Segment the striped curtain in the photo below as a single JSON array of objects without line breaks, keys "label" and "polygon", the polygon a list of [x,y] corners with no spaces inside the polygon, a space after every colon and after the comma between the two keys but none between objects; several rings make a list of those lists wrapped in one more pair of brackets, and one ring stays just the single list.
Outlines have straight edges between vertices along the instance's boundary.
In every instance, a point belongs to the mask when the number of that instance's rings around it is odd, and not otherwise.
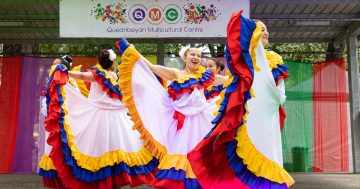
[{"label": "striped curtain", "polygon": [[[346,73],[344,59],[334,61],[312,64],[286,61],[285,63],[289,68],[290,77],[286,81],[286,90],[287,100],[284,106],[287,113],[284,129],[282,135],[283,145],[284,167],[291,171],[349,172],[349,155],[348,118],[346,90]],[[44,144],[44,133],[43,117],[40,112],[41,91],[45,86],[48,70],[55,58],[27,57],[14,56],[16,57],[0,57],[0,152],[1,156],[0,167],[0,173],[36,173],[38,157],[42,155]],[[82,65],[86,68],[94,65],[98,62],[96,57],[73,57],[74,65]],[[156,64],[157,58],[152,56],[147,58]],[[165,59],[165,65],[171,65],[173,60]],[[120,60],[119,56],[116,61]]]},{"label": "striped curtain", "polygon": [[284,166],[288,171],[305,172],[311,171],[318,172],[349,172],[349,153],[348,120],[346,85],[346,76],[345,63],[343,59],[338,60],[311,64],[305,63],[287,61],[286,64],[289,68],[290,77],[286,81],[286,90],[287,100],[285,104],[287,115],[285,122],[285,127],[282,134],[283,146]]}]

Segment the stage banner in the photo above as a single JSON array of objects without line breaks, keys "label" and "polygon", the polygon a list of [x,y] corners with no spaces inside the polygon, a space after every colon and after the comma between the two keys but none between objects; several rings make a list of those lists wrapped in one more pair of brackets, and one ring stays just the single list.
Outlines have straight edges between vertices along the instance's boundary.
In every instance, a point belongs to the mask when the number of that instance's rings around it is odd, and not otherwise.
[{"label": "stage banner", "polygon": [[200,1],[190,0],[186,1],[164,0],[141,0],[135,1],[117,0],[60,0],[60,37],[78,38],[85,37],[118,38],[122,37],[135,38],[175,38],[202,37],[206,38],[219,37],[226,37],[226,27],[232,13],[237,12],[242,10],[245,17],[249,17],[250,0],[214,0]]}]

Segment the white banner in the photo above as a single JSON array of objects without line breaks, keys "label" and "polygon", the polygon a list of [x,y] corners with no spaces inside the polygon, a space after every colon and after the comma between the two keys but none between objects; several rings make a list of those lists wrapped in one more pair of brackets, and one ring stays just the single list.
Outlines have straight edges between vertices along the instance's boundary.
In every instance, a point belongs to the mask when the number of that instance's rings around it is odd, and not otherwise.
[{"label": "white banner", "polygon": [[136,1],[122,0],[60,0],[60,37],[90,37],[113,38],[127,37],[132,38],[158,38],[207,37],[226,37],[226,27],[232,13],[242,10],[244,16],[249,17],[250,0],[205,0],[201,1],[191,0],[184,1],[166,0],[140,0]]}]

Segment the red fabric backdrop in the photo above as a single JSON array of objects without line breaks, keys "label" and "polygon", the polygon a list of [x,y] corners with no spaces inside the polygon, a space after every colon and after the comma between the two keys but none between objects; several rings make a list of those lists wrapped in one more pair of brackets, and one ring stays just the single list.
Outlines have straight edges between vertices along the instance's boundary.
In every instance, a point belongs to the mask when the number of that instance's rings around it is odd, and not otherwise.
[{"label": "red fabric backdrop", "polygon": [[348,130],[346,84],[346,75],[344,58],[332,61],[319,63],[315,63],[313,67],[313,88],[314,132],[314,172],[345,172],[349,171]]},{"label": "red fabric backdrop", "polygon": [[13,161],[17,133],[19,110],[20,85],[22,72],[22,63],[23,57],[16,56],[14,57],[3,57],[2,60],[1,78],[0,99],[0,152],[1,156],[0,165],[0,173],[8,173],[11,169]]}]

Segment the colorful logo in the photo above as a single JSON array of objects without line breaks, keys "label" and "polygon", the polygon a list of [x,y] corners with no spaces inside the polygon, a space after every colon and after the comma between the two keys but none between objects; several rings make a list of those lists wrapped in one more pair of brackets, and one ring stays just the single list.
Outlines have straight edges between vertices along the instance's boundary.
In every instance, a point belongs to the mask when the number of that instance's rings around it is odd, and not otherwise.
[{"label": "colorful logo", "polygon": [[215,20],[221,14],[217,8],[212,4],[208,7],[204,5],[200,4],[196,4],[188,3],[188,4],[183,6],[184,11],[186,16],[184,18],[183,22],[185,23],[196,24],[200,24],[203,22],[209,22]]},{"label": "colorful logo", "polygon": [[188,3],[181,8],[174,4],[169,4],[163,10],[159,5],[154,5],[147,8],[143,5],[139,4],[132,5],[128,11],[125,3],[110,4],[103,7],[101,3],[99,3],[91,10],[91,14],[96,20],[108,21],[112,24],[123,24],[128,23],[128,16],[132,23],[141,24],[147,21],[152,24],[156,25],[160,24],[163,20],[170,24],[177,24],[182,18],[182,23],[195,24],[200,24],[204,22],[210,22],[217,19],[221,12],[216,8],[214,4],[209,5]]},{"label": "colorful logo", "polygon": [[164,18],[166,22],[170,24],[174,24],[180,21],[180,20],[182,16],[181,12],[181,8],[176,5],[168,5],[164,10],[165,16]]},{"label": "colorful logo", "polygon": [[121,24],[127,23],[126,7],[127,5],[123,3],[113,4],[106,5],[105,8],[103,7],[101,3],[98,3],[96,7],[93,7],[93,10],[91,10],[91,15],[95,17],[95,19],[100,20],[104,21],[102,22],[109,21],[111,25],[112,24],[120,23]]},{"label": "colorful logo", "polygon": [[146,21],[146,16],[147,8],[146,10],[145,6],[137,4],[137,5],[132,6],[129,11],[129,17],[132,22],[138,24],[140,24]]},{"label": "colorful logo", "polygon": [[163,18],[163,12],[161,8],[157,6],[151,6],[148,10],[148,21],[153,24],[160,24],[162,22]]}]

